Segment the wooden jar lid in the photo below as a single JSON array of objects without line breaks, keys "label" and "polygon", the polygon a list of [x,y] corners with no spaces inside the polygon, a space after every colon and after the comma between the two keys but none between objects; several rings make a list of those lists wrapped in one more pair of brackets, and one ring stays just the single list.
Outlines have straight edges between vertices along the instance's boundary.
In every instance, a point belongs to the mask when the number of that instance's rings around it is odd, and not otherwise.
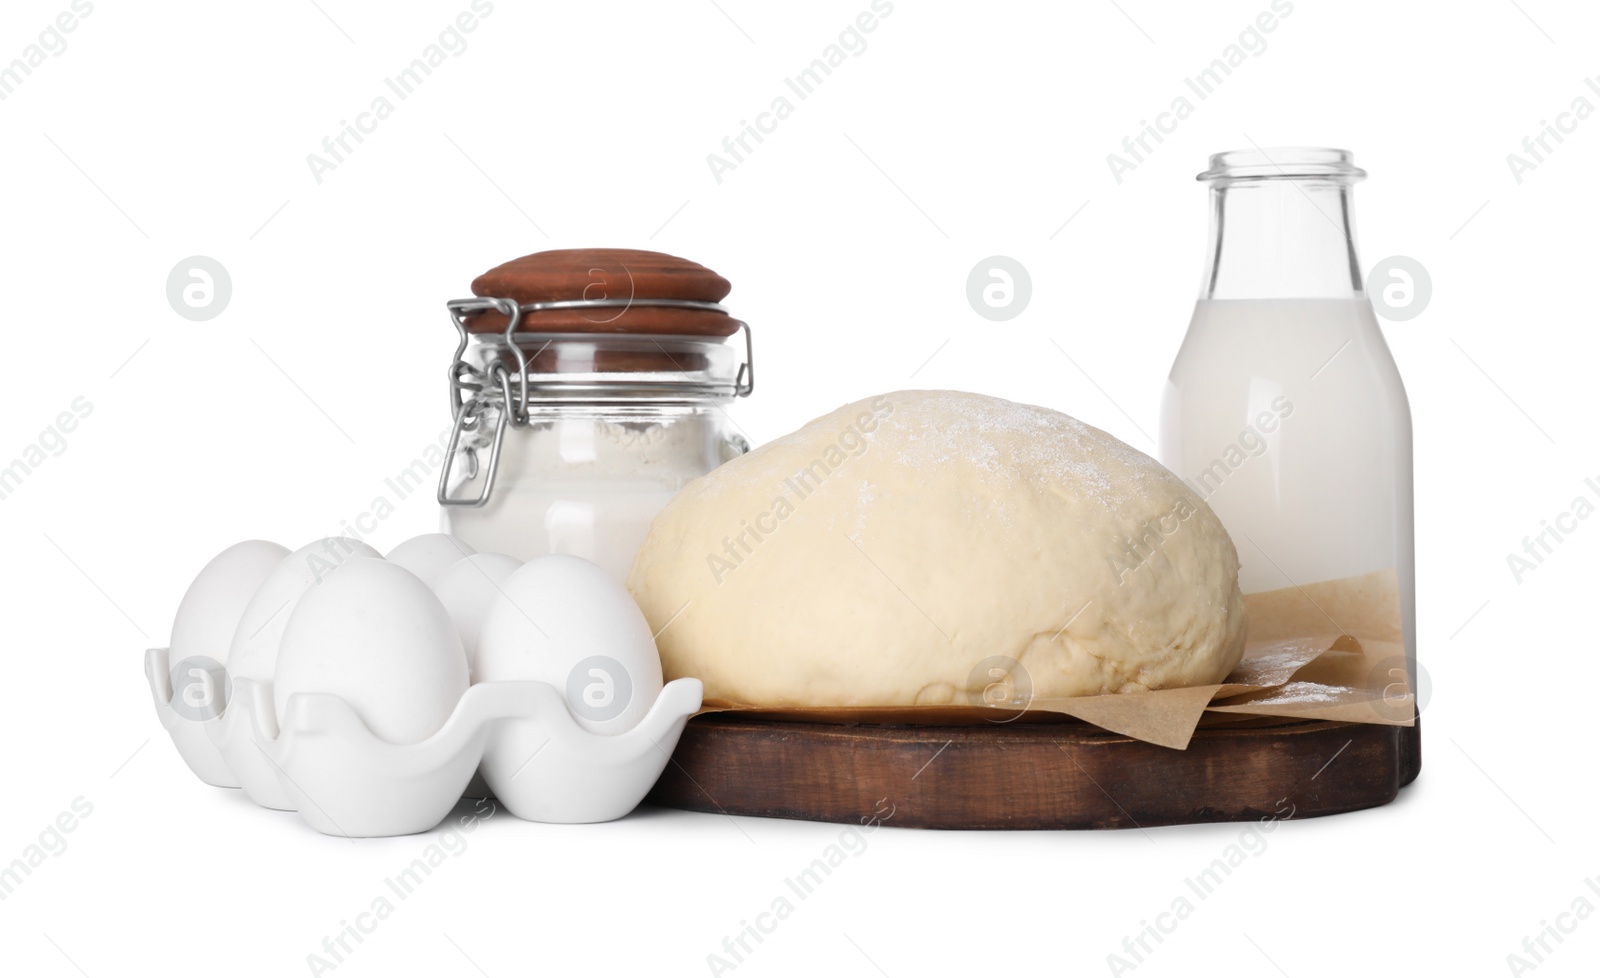
[{"label": "wooden jar lid", "polygon": [[[518,332],[632,333],[714,337],[728,337],[738,331],[739,323],[722,311],[651,306],[645,300],[683,300],[718,303],[732,290],[729,281],[698,263],[666,254],[641,250],[600,248],[552,250],[519,257],[485,272],[471,283],[474,296],[512,299],[522,304],[592,299],[635,300],[628,306],[545,310],[524,313]],[[475,314],[465,320],[469,332],[503,332],[509,322],[504,314],[492,311]]]}]

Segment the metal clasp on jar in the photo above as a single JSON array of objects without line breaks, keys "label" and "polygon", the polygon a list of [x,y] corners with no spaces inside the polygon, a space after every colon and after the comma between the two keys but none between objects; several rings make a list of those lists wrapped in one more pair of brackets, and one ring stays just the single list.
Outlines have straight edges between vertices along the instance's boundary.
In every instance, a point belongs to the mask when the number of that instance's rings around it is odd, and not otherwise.
[{"label": "metal clasp on jar", "polygon": [[[559,309],[649,306],[697,309],[727,313],[718,303],[669,299],[618,299],[572,300],[520,304],[509,298],[475,297],[446,303],[458,334],[458,344],[447,374],[453,424],[435,498],[441,506],[482,507],[491,496],[507,424],[520,428],[530,424],[529,400],[534,384],[530,379],[529,360],[520,341],[546,340],[534,357],[552,342],[580,334],[519,332],[526,313]],[[508,317],[502,340],[516,362],[515,392],[510,368],[497,358],[482,369],[465,359],[471,335],[465,321],[473,314],[495,310]],[[454,498],[449,493],[457,455],[464,456],[466,482],[478,478],[478,447],[462,444],[463,436],[480,433],[489,415],[495,417],[482,488],[475,498]],[[735,319],[744,335],[745,355],[731,386],[721,388],[736,397],[750,396],[754,389],[753,343],[748,323]],[[678,382],[658,381],[652,386],[664,394],[713,393],[705,383],[687,378]],[[557,394],[604,390],[611,385],[573,384],[554,377],[539,383],[540,388]],[[634,340],[678,340],[683,337],[626,334]]]}]

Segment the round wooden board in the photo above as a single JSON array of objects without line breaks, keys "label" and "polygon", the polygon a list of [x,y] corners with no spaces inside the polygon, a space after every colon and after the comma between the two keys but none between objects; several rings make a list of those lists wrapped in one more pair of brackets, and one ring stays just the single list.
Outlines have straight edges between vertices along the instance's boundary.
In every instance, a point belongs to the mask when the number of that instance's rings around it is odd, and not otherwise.
[{"label": "round wooden board", "polygon": [[696,811],[859,824],[893,810],[885,825],[953,829],[1046,829],[1135,828],[1174,824],[1325,815],[1384,805],[1416,774],[1415,728],[1266,718],[1206,722],[1183,751],[1143,743],[1081,722],[947,726],[854,725],[748,719],[713,712],[691,719],[667,768],[646,801]]}]

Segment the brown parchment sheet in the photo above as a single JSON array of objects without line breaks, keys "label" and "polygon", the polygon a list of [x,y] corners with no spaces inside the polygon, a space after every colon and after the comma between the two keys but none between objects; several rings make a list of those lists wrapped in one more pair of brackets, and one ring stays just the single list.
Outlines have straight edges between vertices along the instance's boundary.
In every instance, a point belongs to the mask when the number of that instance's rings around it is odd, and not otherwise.
[{"label": "brown parchment sheet", "polygon": [[1397,577],[1392,569],[1364,575],[1244,596],[1249,622],[1246,650],[1239,664],[1222,683],[1205,686],[1061,698],[1033,698],[1022,711],[1013,706],[967,705],[867,707],[768,708],[707,698],[700,712],[733,712],[747,718],[826,723],[947,724],[1061,722],[1075,718],[1128,737],[1176,749],[1184,749],[1208,712],[1217,722],[1262,717],[1317,719],[1410,726],[1414,712],[1404,666]]}]

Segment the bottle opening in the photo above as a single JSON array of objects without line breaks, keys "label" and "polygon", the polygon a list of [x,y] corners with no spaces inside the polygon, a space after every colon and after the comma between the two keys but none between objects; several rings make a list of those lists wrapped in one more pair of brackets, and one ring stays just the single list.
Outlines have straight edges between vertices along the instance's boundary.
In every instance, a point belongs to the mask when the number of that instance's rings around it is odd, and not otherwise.
[{"label": "bottle opening", "polygon": [[1365,178],[1366,172],[1353,164],[1353,153],[1344,149],[1308,147],[1270,147],[1228,151],[1211,155],[1208,170],[1196,176],[1198,181],[1211,182],[1289,178],[1320,178],[1352,183]]}]

